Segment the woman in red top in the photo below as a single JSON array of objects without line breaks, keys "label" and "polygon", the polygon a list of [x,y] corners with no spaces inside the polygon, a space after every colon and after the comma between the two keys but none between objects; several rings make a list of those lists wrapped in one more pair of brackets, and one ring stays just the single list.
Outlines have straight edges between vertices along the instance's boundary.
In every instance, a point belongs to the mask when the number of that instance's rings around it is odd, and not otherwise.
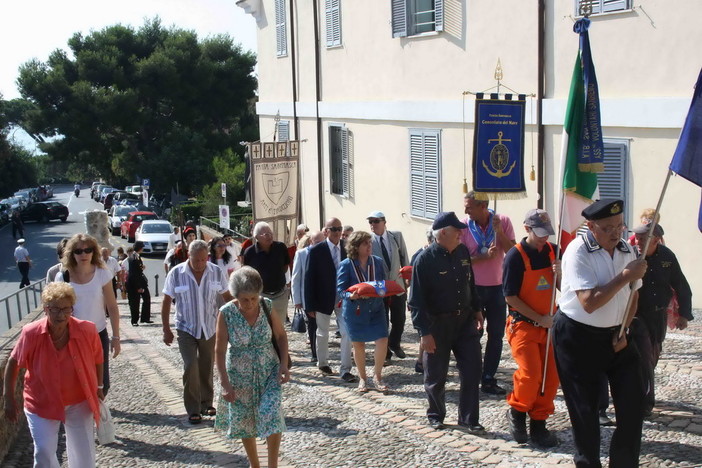
[{"label": "woman in red top", "polygon": [[60,423],[64,423],[69,467],[95,467],[95,445],[93,431],[93,420],[97,424],[100,418],[99,399],[103,399],[103,355],[101,343],[95,325],[91,322],[71,317],[77,296],[69,283],[55,282],[49,284],[41,295],[45,318],[25,326],[12,352],[5,371],[4,390],[4,414],[12,422],[18,421],[18,410],[15,395],[16,382],[20,368],[26,369],[23,392],[25,413],[34,443],[34,467],[58,467],[57,448]]}]

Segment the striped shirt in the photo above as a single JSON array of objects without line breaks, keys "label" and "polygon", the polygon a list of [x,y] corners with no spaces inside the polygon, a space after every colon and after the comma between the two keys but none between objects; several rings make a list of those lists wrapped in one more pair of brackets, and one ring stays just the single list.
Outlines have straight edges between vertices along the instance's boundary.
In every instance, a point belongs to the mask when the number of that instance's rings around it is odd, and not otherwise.
[{"label": "striped shirt", "polygon": [[172,268],[167,275],[163,290],[164,294],[176,299],[176,310],[175,325],[176,329],[188,333],[194,337],[208,339],[214,336],[218,311],[216,299],[218,295],[226,292],[228,288],[227,280],[221,269],[215,264],[208,261],[199,286],[191,270],[189,262],[183,262]]}]

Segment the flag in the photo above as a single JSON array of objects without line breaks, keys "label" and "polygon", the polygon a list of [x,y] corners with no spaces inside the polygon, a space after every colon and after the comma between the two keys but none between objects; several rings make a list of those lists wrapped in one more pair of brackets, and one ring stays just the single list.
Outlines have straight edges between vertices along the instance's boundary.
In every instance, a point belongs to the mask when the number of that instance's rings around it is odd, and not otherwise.
[{"label": "flag", "polygon": [[593,61],[591,55],[588,32],[589,19],[584,18],[577,21],[573,30],[580,35],[580,45],[573,72],[563,131],[561,153],[561,164],[563,187],[561,226],[561,246],[563,250],[575,236],[584,219],[581,214],[582,210],[599,197],[597,173],[604,171],[604,154],[600,116],[599,94]]},{"label": "flag", "polygon": [[[670,170],[697,185],[702,187],[702,98],[702,71],[701,69],[696,85],[689,111],[680,136],[678,144],[669,168]],[[702,202],[698,218],[698,228],[702,233]]]}]

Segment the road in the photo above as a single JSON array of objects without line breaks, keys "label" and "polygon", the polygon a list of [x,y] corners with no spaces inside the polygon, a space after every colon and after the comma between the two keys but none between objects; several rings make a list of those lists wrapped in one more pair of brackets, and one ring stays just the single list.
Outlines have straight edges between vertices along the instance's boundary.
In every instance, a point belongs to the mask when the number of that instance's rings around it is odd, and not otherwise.
[{"label": "road", "polygon": [[[68,206],[69,210],[69,217],[65,224],[56,219],[47,224],[32,222],[25,223],[25,245],[29,252],[34,266],[30,271],[29,277],[32,282],[37,281],[45,277],[47,270],[58,262],[56,254],[56,245],[64,237],[70,237],[76,233],[85,232],[84,212],[103,208],[101,204],[92,200],[89,195],[89,188],[84,188],[77,199],[74,195],[72,186],[55,186],[54,196],[50,201],[57,201]],[[0,298],[4,298],[18,290],[20,278],[14,259],[13,254],[16,244],[12,237],[12,230],[9,224],[0,229],[0,248],[3,252],[0,256]],[[143,257],[146,268],[145,273],[149,279],[152,296],[156,294],[155,285],[155,275],[159,275],[158,284],[161,289],[165,275],[163,265],[163,255],[157,256]],[[121,246],[127,249],[131,244],[117,236],[112,236],[111,241],[115,248],[112,255],[116,255],[116,247]],[[4,331],[0,322],[0,333]]]}]

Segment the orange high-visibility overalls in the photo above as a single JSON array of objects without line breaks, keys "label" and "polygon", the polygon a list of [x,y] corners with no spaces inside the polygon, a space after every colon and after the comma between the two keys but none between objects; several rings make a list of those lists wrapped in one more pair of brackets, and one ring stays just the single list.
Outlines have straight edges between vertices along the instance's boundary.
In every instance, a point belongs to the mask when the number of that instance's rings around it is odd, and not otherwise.
[{"label": "orange high-visibility overalls", "polygon": [[[528,413],[532,420],[546,420],[554,411],[554,401],[559,382],[554,359],[553,346],[549,348],[545,387],[543,397],[540,392],[544,367],[548,329],[533,324],[535,323],[511,308],[506,323],[506,334],[508,342],[511,347],[513,357],[518,366],[513,376],[513,390],[507,397],[507,401],[515,410]],[[518,297],[539,314],[545,315],[550,312],[554,275],[551,267],[534,270],[527,254],[519,242],[515,246],[521,255],[525,266],[524,276]],[[551,243],[546,243],[551,265],[555,256]]]}]

